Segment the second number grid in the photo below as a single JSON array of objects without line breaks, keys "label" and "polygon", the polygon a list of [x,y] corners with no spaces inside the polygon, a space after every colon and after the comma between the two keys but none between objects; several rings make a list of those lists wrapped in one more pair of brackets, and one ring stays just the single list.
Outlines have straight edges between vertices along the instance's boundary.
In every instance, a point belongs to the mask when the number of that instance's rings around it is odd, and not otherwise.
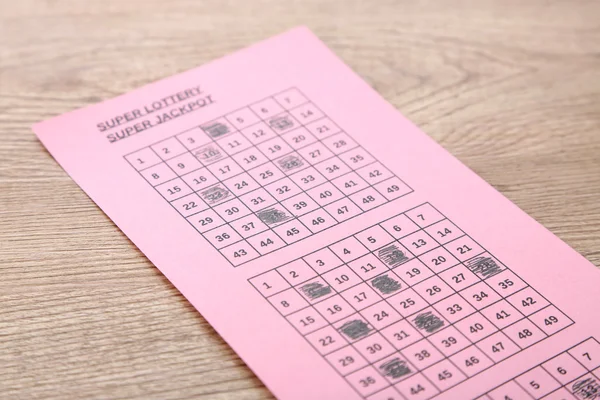
[{"label": "second number grid", "polygon": [[364,397],[370,400],[395,399],[428,399],[446,390],[571,325],[573,321],[432,206],[425,203],[296,260],[249,279],[251,283],[342,376]]}]

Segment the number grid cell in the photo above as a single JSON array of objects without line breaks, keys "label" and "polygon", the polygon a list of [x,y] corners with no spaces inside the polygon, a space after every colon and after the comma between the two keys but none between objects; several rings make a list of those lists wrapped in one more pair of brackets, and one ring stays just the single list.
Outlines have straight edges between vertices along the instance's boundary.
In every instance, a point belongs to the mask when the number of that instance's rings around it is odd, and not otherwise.
[{"label": "number grid cell", "polygon": [[290,245],[412,192],[412,188],[390,172],[296,88],[291,88],[125,155],[125,160],[204,237],[235,267]]},{"label": "number grid cell", "polygon": [[477,398],[497,400],[508,398],[531,399],[590,399],[597,398],[600,393],[600,343],[595,338],[590,337],[554,356],[549,358],[515,377],[495,387]]},{"label": "number grid cell", "polygon": [[574,322],[430,204],[424,203],[288,263],[253,277],[248,280],[364,399],[394,390],[398,398],[430,398],[514,355],[571,325]]}]

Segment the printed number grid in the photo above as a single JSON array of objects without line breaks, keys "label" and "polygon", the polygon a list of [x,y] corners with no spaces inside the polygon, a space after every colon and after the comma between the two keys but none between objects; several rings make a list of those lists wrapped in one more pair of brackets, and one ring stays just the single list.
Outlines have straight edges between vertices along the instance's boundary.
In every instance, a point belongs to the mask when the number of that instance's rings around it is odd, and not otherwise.
[{"label": "printed number grid", "polygon": [[237,266],[284,247],[409,193],[413,190],[387,169],[332,121],[297,89],[292,88],[139,150],[123,157],[233,265]]},{"label": "printed number grid", "polygon": [[522,374],[500,385],[477,399],[480,400],[529,400],[533,399],[556,400],[596,399],[600,397],[600,343],[594,338],[590,337],[582,342],[534,367]]},{"label": "printed number grid", "polygon": [[301,258],[249,279],[249,281],[349,383],[365,399],[429,399],[574,323],[570,319],[430,204],[425,203]]}]

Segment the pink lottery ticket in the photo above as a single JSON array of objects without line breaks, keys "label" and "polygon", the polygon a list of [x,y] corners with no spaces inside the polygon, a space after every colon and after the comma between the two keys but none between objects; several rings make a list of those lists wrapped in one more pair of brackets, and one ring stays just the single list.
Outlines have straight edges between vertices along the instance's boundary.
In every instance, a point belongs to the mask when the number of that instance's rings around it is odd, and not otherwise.
[{"label": "pink lottery ticket", "polygon": [[93,106],[67,113],[36,125],[33,130],[62,167],[185,296],[253,370],[278,399],[540,399],[589,398],[600,391],[600,345],[593,336],[600,331],[600,314],[587,295],[598,292],[600,277],[594,266],[487,184],[406,119],[355,74],[306,28],[297,28],[213,62]]}]

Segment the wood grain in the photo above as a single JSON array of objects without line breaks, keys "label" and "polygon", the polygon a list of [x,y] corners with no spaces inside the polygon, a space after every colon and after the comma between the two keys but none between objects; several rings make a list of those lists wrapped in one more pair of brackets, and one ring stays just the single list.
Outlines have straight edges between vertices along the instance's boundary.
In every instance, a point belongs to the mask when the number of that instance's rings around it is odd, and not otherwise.
[{"label": "wood grain", "polygon": [[306,24],[391,103],[510,199],[598,266],[600,261],[600,2],[593,0],[550,1],[546,0],[361,1],[357,0],[249,1],[126,1],[0,0],[0,305],[0,398],[268,399],[269,392],[218,335],[81,190],[66,176],[29,130],[34,122],[123,93],[149,82],[201,64],[299,24]]}]

